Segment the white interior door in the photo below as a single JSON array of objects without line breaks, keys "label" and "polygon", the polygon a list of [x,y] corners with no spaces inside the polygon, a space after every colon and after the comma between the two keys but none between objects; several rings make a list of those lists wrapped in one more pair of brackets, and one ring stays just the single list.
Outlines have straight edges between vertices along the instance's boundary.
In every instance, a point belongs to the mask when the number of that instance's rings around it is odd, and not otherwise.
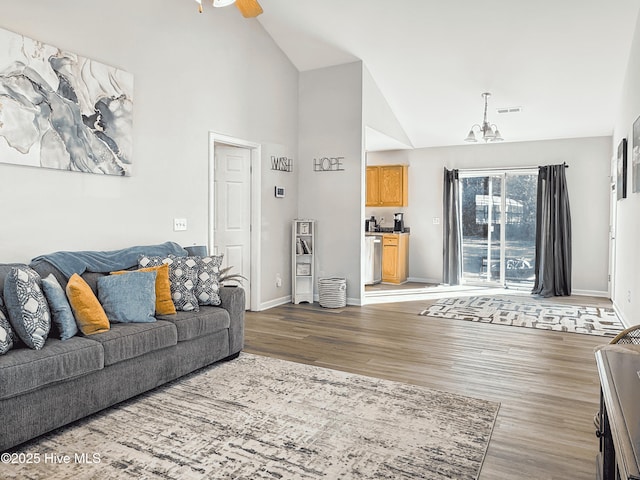
[{"label": "white interior door", "polygon": [[215,145],[214,191],[215,195],[214,250],[214,254],[224,254],[223,267],[233,266],[231,273],[240,273],[248,280],[242,282],[246,295],[246,308],[250,310],[251,286],[251,153],[249,149],[218,144]]}]

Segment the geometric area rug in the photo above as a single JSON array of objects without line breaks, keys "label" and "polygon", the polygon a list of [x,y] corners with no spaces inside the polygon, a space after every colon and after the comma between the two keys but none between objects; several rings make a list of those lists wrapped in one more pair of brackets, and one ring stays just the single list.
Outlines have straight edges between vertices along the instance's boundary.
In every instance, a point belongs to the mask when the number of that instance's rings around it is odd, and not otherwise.
[{"label": "geometric area rug", "polygon": [[237,359],[208,367],[18,447],[17,452],[31,455],[32,463],[7,463],[5,453],[1,467],[2,479],[120,479],[124,478],[165,479],[401,479],[476,479],[479,474],[499,407],[497,403],[406,384],[243,353]]},{"label": "geometric area rug", "polygon": [[446,298],[439,300],[428,308],[422,311],[420,315],[453,319],[459,319],[487,323],[535,328],[547,330],[614,337],[624,328],[613,309],[593,306],[571,305],[544,300],[538,300],[533,297],[507,296],[477,296],[473,297]]}]

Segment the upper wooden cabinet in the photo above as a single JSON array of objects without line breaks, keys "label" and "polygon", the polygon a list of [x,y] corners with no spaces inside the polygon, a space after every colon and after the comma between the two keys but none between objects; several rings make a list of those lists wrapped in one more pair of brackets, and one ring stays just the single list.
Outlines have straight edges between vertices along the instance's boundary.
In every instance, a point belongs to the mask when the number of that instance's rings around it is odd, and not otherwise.
[{"label": "upper wooden cabinet", "polygon": [[380,171],[379,167],[366,167],[366,206],[379,206],[380,190],[380,180],[379,182],[380,174],[379,176]]},{"label": "upper wooden cabinet", "polygon": [[368,166],[366,170],[366,206],[408,206],[408,165],[384,165],[382,166]]}]

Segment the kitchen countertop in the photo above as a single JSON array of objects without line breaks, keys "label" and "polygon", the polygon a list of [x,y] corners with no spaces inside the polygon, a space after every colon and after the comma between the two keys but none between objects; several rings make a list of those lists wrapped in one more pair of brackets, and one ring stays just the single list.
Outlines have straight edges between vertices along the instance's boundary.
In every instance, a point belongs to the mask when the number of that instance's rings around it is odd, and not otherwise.
[{"label": "kitchen countertop", "polygon": [[401,232],[386,231],[384,232],[365,232],[365,236],[379,236],[392,234],[403,235],[409,235],[410,233],[409,231]]}]

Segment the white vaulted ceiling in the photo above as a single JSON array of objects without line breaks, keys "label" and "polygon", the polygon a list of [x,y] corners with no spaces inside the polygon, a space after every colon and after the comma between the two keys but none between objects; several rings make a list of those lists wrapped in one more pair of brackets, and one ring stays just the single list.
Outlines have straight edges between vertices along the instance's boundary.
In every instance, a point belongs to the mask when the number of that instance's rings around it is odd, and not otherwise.
[{"label": "white vaulted ceiling", "polygon": [[[482,92],[490,91],[488,120],[497,124],[506,142],[611,135],[640,4],[637,0],[473,0],[260,0],[265,12],[257,19],[300,71],[362,60],[415,147],[461,145],[472,124],[481,123],[483,110]],[[522,106],[524,111],[516,114],[496,114],[497,107]]]}]

